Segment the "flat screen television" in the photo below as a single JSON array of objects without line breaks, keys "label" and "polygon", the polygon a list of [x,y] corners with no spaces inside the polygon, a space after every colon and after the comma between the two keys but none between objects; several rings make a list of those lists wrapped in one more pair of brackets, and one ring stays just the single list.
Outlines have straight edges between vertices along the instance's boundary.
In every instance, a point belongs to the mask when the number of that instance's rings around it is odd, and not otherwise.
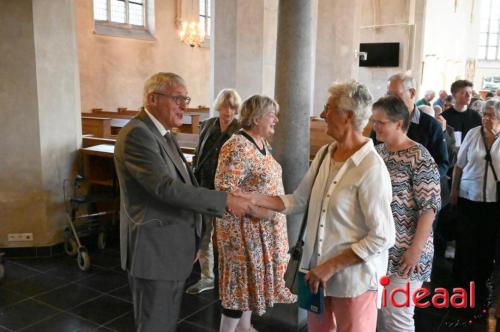
[{"label": "flat screen television", "polygon": [[[360,48],[359,67],[399,67],[399,53],[400,43],[360,43]],[[366,57],[361,56],[362,52],[366,52]]]}]

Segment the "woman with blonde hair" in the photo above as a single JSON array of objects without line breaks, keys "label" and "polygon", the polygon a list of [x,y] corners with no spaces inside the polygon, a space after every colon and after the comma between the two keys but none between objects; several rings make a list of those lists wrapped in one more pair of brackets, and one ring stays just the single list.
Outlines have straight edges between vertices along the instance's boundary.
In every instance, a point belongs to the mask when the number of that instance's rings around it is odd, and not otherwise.
[{"label": "woman with blonde hair", "polygon": [[[252,311],[262,316],[268,307],[272,307],[276,303],[293,303],[297,298],[285,287],[284,276],[288,261],[288,241],[285,215],[277,213],[269,213],[256,208],[254,217],[239,218],[228,213],[216,221],[216,233],[219,258],[219,293],[221,301],[222,313],[220,332],[255,331],[250,322]],[[278,119],[279,105],[269,97],[254,95],[243,102],[240,109],[240,124],[242,129],[225,143],[221,150],[215,180],[215,187],[221,191],[234,192],[238,191],[257,192],[273,195],[283,194],[282,173],[281,167],[271,154],[271,150],[267,140],[273,136]]]}]

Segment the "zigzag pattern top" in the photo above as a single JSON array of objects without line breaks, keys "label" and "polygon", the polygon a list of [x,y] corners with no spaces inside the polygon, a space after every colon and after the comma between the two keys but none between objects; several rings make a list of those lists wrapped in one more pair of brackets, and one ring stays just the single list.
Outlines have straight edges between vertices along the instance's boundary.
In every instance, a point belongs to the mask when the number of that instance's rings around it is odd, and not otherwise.
[{"label": "zigzag pattern top", "polygon": [[[400,259],[403,254],[411,245],[416,232],[419,215],[424,212],[430,210],[437,212],[440,208],[440,178],[437,166],[433,158],[425,147],[418,143],[407,149],[395,152],[389,152],[384,143],[376,146],[377,151],[385,162],[390,174],[393,192],[393,198],[391,206],[395,223],[396,233],[395,245],[389,251],[388,275],[394,275],[402,278],[399,268]],[[417,280],[424,281],[430,278],[433,254],[433,234],[431,233],[422,252],[419,263],[420,272],[413,272],[410,276],[410,280]]]}]

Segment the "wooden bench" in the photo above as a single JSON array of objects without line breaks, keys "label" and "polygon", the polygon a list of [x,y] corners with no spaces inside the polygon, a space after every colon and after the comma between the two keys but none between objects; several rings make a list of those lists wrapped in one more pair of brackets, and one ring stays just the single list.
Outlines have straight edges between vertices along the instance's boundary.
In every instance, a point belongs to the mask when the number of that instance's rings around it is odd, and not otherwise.
[{"label": "wooden bench", "polygon": [[92,135],[96,137],[108,138],[112,136],[111,125],[111,118],[95,117],[87,117],[82,114],[82,135]]}]

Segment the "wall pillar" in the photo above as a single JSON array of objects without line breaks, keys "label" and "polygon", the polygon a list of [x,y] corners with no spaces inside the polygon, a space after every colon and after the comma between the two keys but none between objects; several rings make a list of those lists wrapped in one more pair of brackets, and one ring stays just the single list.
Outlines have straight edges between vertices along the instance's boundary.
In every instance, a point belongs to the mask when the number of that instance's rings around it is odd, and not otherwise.
[{"label": "wall pillar", "polygon": [[[62,241],[63,229],[66,221],[63,197],[63,180],[71,177],[74,162],[81,139],[80,101],[74,2],[70,0],[24,0],[20,1],[0,0],[0,20],[4,23],[0,32],[2,60],[0,64],[0,75],[5,78],[0,83],[0,103],[4,109],[4,121],[0,122],[2,137],[0,144],[0,211],[0,247],[28,247],[49,246]],[[33,241],[23,242],[11,242],[7,241],[9,233],[33,233]]]}]

